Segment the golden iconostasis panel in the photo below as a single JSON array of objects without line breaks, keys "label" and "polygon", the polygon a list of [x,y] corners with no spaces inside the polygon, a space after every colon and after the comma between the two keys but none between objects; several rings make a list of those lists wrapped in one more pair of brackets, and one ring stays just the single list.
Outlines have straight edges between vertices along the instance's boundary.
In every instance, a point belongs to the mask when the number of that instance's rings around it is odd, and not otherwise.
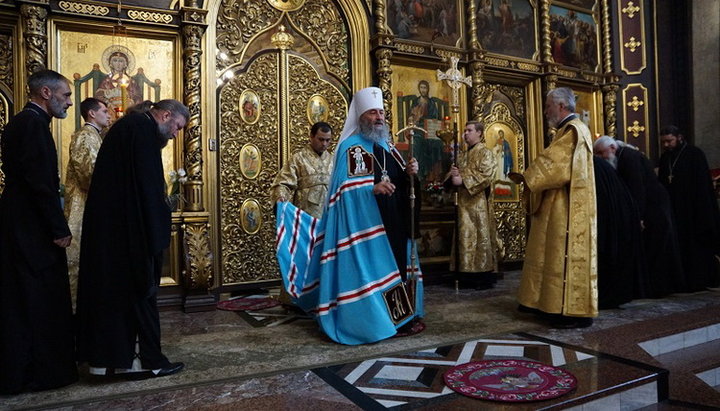
[{"label": "golden iconostasis panel", "polygon": [[251,61],[246,69],[239,69],[219,87],[219,142],[217,187],[220,207],[221,285],[226,286],[277,279],[277,266],[274,257],[275,220],[268,190],[277,172],[280,162],[280,125],[278,77],[279,53],[272,52],[261,54]]},{"label": "golden iconostasis panel", "polygon": [[[178,63],[177,40],[152,33],[143,33],[143,37],[114,36],[110,33],[103,33],[80,31],[57,28],[57,45],[58,71],[73,82],[73,97],[74,105],[69,108],[67,118],[57,122],[58,132],[54,134],[59,139],[61,176],[64,181],[68,158],[71,136],[83,123],[79,111],[80,102],[87,97],[96,97],[106,102],[115,119],[119,118],[127,107],[145,100],[157,101],[161,99],[172,98],[182,100],[182,96],[176,92]],[[164,170],[169,183],[169,172],[179,167],[179,156],[176,152],[176,147],[182,147],[181,143],[171,140],[162,152]],[[127,86],[122,85],[122,78],[127,79]]]},{"label": "golden iconostasis panel", "polygon": [[334,144],[338,139],[343,128],[348,106],[344,95],[339,88],[324,79],[318,68],[303,57],[294,55],[288,55],[288,108],[289,112],[287,116],[289,141],[284,150],[290,155],[307,145],[310,128],[316,122],[320,121],[327,122],[333,129],[331,150],[334,150]]},{"label": "golden iconostasis panel", "polygon": [[485,126],[485,144],[495,156],[497,167],[490,190],[501,257],[501,261],[518,261],[524,258],[527,229],[525,211],[522,204],[523,186],[512,182],[507,175],[512,172],[523,172],[527,163],[526,154],[533,137],[528,135],[529,119],[536,116],[534,112],[530,115],[525,111],[528,104],[528,86],[524,87],[491,83],[485,83],[483,92],[485,104],[479,117]]}]

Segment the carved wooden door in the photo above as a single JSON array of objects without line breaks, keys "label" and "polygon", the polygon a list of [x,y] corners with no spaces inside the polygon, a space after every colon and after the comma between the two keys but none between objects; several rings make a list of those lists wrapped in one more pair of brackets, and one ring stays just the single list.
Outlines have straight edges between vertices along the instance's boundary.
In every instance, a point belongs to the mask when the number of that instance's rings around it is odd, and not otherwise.
[{"label": "carved wooden door", "polygon": [[[218,172],[217,181],[219,226],[216,230],[219,239],[220,263],[220,285],[224,289],[257,285],[264,282],[279,279],[275,253],[275,220],[269,189],[278,170],[291,154],[307,143],[310,126],[316,121],[323,120],[331,124],[336,139],[343,125],[349,93],[348,38],[340,15],[331,2],[309,0],[299,10],[279,12],[264,0],[255,11],[268,19],[265,23],[257,22],[239,28],[253,31],[250,36],[233,32],[218,32],[218,48],[230,63],[219,60],[219,64],[226,65],[220,76],[222,83],[218,88]],[[233,16],[222,10],[218,20],[218,29],[245,21],[246,9],[235,9]],[[249,38],[244,47],[238,44]],[[334,18],[334,23],[328,24],[328,18]],[[326,33],[334,27],[336,33]]]}]

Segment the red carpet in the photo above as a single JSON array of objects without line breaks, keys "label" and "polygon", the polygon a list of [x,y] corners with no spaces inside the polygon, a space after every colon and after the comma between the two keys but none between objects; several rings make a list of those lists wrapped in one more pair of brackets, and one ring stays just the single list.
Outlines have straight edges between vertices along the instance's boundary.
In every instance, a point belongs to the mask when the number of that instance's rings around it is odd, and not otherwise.
[{"label": "red carpet", "polygon": [[267,297],[239,297],[232,299],[219,302],[218,301],[217,308],[221,310],[234,311],[255,311],[274,307],[281,304],[278,300]]},{"label": "red carpet", "polygon": [[577,384],[576,378],[568,372],[562,369],[537,362],[521,360],[485,360],[458,365],[450,369],[444,374],[445,384],[450,388],[459,393],[469,397],[488,400],[507,402],[516,402],[539,401],[559,397],[573,390]]}]

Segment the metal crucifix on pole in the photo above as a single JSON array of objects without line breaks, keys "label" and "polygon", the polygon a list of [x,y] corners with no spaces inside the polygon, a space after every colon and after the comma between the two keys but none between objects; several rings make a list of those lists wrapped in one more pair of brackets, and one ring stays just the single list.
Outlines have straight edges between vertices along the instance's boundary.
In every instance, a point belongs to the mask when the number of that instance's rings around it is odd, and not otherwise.
[{"label": "metal crucifix on pole", "polygon": [[[459,139],[458,131],[459,115],[459,90],[463,85],[472,86],[471,76],[463,76],[457,66],[460,58],[454,57],[450,57],[451,62],[450,67],[446,72],[437,69],[437,79],[440,81],[446,81],[452,91],[451,109],[454,115],[453,126],[453,137],[454,142],[453,153],[453,164],[457,167],[458,161]],[[457,190],[454,193],[455,219],[455,245],[454,249],[455,277],[455,287],[458,291],[459,255],[459,244],[458,242],[459,234],[458,195]]]}]

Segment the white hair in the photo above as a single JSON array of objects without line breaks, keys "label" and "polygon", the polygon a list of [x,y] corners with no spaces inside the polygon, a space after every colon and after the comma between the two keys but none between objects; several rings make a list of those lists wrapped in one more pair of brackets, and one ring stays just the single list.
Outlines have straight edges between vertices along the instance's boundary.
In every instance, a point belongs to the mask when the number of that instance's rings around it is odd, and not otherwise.
[{"label": "white hair", "polygon": [[612,146],[619,148],[623,146],[622,142],[611,137],[606,135],[603,135],[596,140],[593,144],[594,149],[603,149]]},{"label": "white hair", "polygon": [[567,87],[561,87],[550,90],[547,94],[556,104],[562,103],[566,108],[566,109],[572,113],[574,113],[576,108],[576,99],[573,90]]}]

